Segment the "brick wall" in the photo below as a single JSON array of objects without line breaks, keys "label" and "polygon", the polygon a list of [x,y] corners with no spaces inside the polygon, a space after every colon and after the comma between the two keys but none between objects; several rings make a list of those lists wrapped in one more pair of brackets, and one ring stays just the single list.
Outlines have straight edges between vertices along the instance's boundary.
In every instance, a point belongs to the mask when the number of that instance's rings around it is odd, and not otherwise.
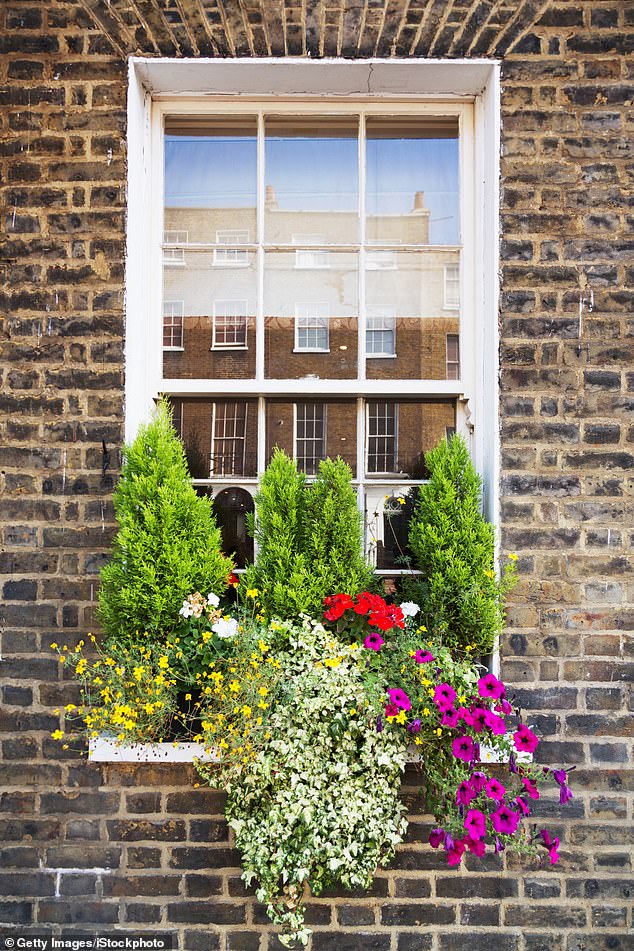
[{"label": "brick wall", "polygon": [[[2,639],[0,922],[8,928],[120,927],[176,931],[187,951],[277,948],[275,934],[239,880],[238,858],[227,839],[219,793],[193,789],[188,769],[176,766],[90,767],[50,739],[56,705],[75,699],[75,686],[63,680],[47,646],[52,640],[72,642],[93,626],[96,583],[112,531],[111,491],[122,437],[122,385],[126,55],[298,55],[495,56],[503,58],[502,295],[501,299],[502,527],[504,547],[519,553],[520,576],[503,645],[502,669],[544,736],[544,759],[577,765],[574,799],[561,819],[552,801],[539,807],[562,840],[562,860],[553,868],[489,858],[474,871],[449,871],[424,843],[428,819],[420,815],[413,777],[408,775],[403,791],[413,817],[409,841],[369,895],[329,895],[310,904],[316,951],[479,951],[624,951],[632,948],[632,631],[634,620],[631,544],[634,377],[632,355],[634,153],[632,143],[634,8],[624,0],[553,2],[549,0],[378,0],[300,4],[271,0],[154,3],[105,0],[16,2],[3,5],[0,67],[2,231],[1,409]],[[579,294],[588,299],[595,299],[579,337]],[[111,453],[111,466],[102,477],[102,439]]]}]

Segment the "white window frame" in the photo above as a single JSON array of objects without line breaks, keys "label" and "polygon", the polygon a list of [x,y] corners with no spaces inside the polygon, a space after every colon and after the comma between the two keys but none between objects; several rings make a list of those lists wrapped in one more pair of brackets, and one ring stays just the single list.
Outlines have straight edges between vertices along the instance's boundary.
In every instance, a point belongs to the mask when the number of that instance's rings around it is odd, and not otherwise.
[{"label": "white window frame", "polygon": [[[366,241],[369,246],[374,245],[381,245],[382,249],[375,251],[366,251],[366,270],[397,270],[397,248],[402,242],[398,239],[373,239],[371,238]],[[393,251],[390,246],[395,246]]]},{"label": "white window frame", "polygon": [[[300,384],[303,398],[328,397],[331,388],[341,398],[404,398],[437,396],[456,398],[460,410],[456,428],[467,436],[475,464],[484,476],[486,515],[494,520],[497,514],[498,432],[497,334],[500,105],[500,64],[490,60],[307,60],[303,58],[192,61],[130,57],[129,64],[128,127],[128,196],[126,280],[126,438],[132,438],[141,422],[148,421],[156,394],[169,391],[180,397],[218,393],[259,398],[262,421],[265,414],[264,399],[271,394],[293,398]],[[260,302],[255,319],[256,372],[253,384],[237,379],[216,381],[163,378],[161,341],[156,333],[162,275],[163,208],[162,203],[162,114],[280,114],[323,115],[325,111],[336,113],[456,115],[460,123],[460,163],[462,182],[470,181],[468,193],[463,190],[461,283],[462,287],[461,327],[462,379],[458,381],[365,380],[365,301],[360,299],[359,342],[359,380],[268,380],[264,373],[264,313]],[[364,413],[360,403],[358,448],[359,472],[363,473]],[[258,472],[267,458],[263,425],[258,427]],[[263,280],[263,251],[255,246],[249,250],[258,261],[258,282]],[[260,209],[264,208],[263,175],[258,182]],[[360,200],[365,191],[360,179]],[[366,261],[360,260],[360,274]]]},{"label": "white window frame", "polygon": [[[247,299],[214,299],[213,304],[212,339],[211,350],[248,350],[248,303]],[[218,332],[220,328],[220,322],[223,320],[233,320],[242,322],[243,341],[230,342],[222,341]],[[239,305],[243,313],[227,314],[219,314],[218,311],[224,305]]]},{"label": "white window frame", "polygon": [[[186,266],[185,253],[185,249],[181,247],[173,247],[173,245],[181,244],[188,244],[188,230],[167,229],[163,233],[163,262],[165,266],[173,266],[182,267]],[[166,248],[165,245],[172,245]]]},{"label": "white window frame", "polygon": [[[322,443],[325,456],[327,441],[327,403],[317,400],[310,400],[308,401],[298,401],[293,404],[293,449],[294,457],[299,466],[300,455],[298,451],[300,443],[315,442],[314,437],[299,437],[299,415],[298,411],[300,406],[321,406]],[[306,473],[309,478],[316,473]],[[316,472],[319,460],[317,460],[317,464],[315,468]],[[301,471],[306,471],[302,468]]]},{"label": "white window frame", "polygon": [[460,264],[457,262],[444,265],[444,310],[460,311],[460,301],[461,297],[460,290]]},{"label": "white window frame", "polygon": [[[210,452],[209,471],[211,480],[219,478],[230,479],[243,478],[246,461],[248,422],[248,414],[249,404],[247,400],[233,399],[219,399],[213,401],[212,408],[211,443]],[[225,472],[223,464],[222,471],[217,473],[213,471],[216,457],[216,444],[224,442],[242,445],[242,472]],[[216,424],[220,416],[218,409],[220,405],[227,407],[232,405],[236,407],[244,402],[244,423],[242,433],[219,436],[216,435]],[[224,423],[226,429],[229,418],[225,414]],[[232,421],[238,423],[237,412]],[[235,458],[239,454],[234,451],[231,458]]]},{"label": "white window frame", "polygon": [[[391,307],[376,307],[369,308],[366,317],[366,359],[383,359],[396,357],[396,319],[395,308]],[[391,333],[393,345],[391,350],[382,350],[378,351],[370,350],[367,344],[371,333]],[[381,322],[388,325],[382,327],[370,326],[370,322]]]},{"label": "white window frame", "polygon": [[[448,333],[445,335],[446,349],[446,379],[459,379],[460,371],[460,341],[459,334],[453,333]],[[458,360],[449,360],[449,338],[454,338],[457,340],[458,354]],[[450,367],[458,369],[455,376],[450,372]]]},{"label": "white window frame", "polygon": [[[295,269],[302,269],[315,270],[328,269],[330,266],[330,259],[329,250],[324,247],[327,243],[324,235],[315,233],[309,234],[299,233],[292,235],[292,244],[304,246],[297,249],[295,253]],[[310,250],[313,245],[316,250]]]},{"label": "white window frame", "polygon": [[[180,319],[180,327],[181,345],[176,345],[172,343],[168,345],[162,343],[162,348],[163,352],[184,352],[184,300],[163,300],[163,336],[162,340],[164,339],[165,323],[166,317],[169,317],[172,321]],[[166,306],[171,306],[172,311],[169,315],[165,313]],[[173,340],[173,329],[174,325],[172,323],[170,336]],[[174,313],[176,309],[180,313]]]},{"label": "white window frame", "polygon": [[249,266],[249,251],[234,245],[249,245],[250,234],[248,229],[218,229],[216,233],[216,244],[225,244],[229,246],[225,249],[216,247],[213,253],[213,267],[240,268]]},{"label": "white window frame", "polygon": [[[366,479],[369,483],[383,476],[392,476],[397,473],[398,457],[399,406],[397,401],[389,399],[370,400],[365,404],[366,416],[365,463],[364,467]],[[393,468],[371,470],[369,464],[371,439],[390,439],[394,439],[393,454]],[[380,404],[393,405],[394,433],[380,433],[370,434],[370,419],[372,407]]]},{"label": "white window frame", "polygon": [[[295,324],[294,353],[325,353],[330,352],[329,344],[330,336],[330,318],[328,302],[321,301],[315,302],[306,302],[300,301],[295,303]],[[301,340],[301,330],[321,330],[325,332],[325,346],[318,346],[302,345]],[[303,309],[306,313],[300,313]]]}]

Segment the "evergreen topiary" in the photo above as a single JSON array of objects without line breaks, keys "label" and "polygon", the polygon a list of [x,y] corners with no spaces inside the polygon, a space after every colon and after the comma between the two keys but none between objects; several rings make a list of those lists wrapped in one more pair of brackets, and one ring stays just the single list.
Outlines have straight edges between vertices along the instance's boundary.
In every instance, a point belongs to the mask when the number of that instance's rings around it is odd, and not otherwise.
[{"label": "evergreen topiary", "polygon": [[481,480],[474,467],[463,439],[456,434],[448,441],[444,440],[425,456],[430,480],[420,487],[415,513],[410,526],[409,543],[414,559],[414,565],[422,574],[421,580],[412,582],[408,592],[421,605],[421,622],[441,637],[447,646],[472,649],[483,655],[490,652],[503,625],[504,596],[512,581],[513,565],[508,565],[501,580],[496,578],[494,529],[481,514]]},{"label": "evergreen topiary", "polygon": [[102,570],[98,614],[99,620],[108,638],[134,640],[138,632],[159,640],[176,625],[184,598],[195,591],[221,593],[226,587],[233,563],[221,553],[221,536],[214,520],[210,501],[197,495],[191,484],[183,447],[172,426],[170,406],[161,400],[149,425],[142,427],[134,441],[125,451],[122,473],[113,498],[119,529],[114,539],[111,559]]},{"label": "evergreen topiary", "polygon": [[256,511],[249,526],[258,546],[257,562],[246,570],[246,589],[257,589],[265,612],[268,616],[289,619],[304,613],[319,617],[323,609],[323,598],[334,593],[355,594],[372,584],[372,571],[363,559],[361,519],[354,490],[351,485],[351,470],[341,459],[321,461],[314,485],[307,485],[305,476],[297,470],[295,462],[277,448],[261,480],[260,490],[255,497]]}]

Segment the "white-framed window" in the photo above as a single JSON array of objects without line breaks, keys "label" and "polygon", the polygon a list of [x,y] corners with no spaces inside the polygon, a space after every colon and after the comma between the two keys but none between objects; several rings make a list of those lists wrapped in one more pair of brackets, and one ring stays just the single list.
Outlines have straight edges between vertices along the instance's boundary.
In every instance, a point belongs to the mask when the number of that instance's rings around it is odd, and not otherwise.
[{"label": "white-framed window", "polygon": [[[161,391],[182,401],[190,429],[190,403],[206,407],[207,424],[196,422],[204,450],[213,441],[215,456],[240,455],[221,448],[222,440],[241,440],[211,424],[211,408],[221,403],[248,401],[248,473],[240,481],[253,485],[266,467],[272,444],[294,450],[293,414],[270,409],[276,401],[320,402],[328,406],[328,451],[350,461],[363,512],[369,491],[388,494],[396,484],[413,486],[423,479],[419,456],[450,428],[465,434],[485,483],[485,511],[494,519],[497,505],[497,340],[499,127],[499,65],[489,61],[291,62],[183,62],[130,58],[128,107],[129,201],[126,279],[126,438],[132,439]],[[198,352],[212,339],[209,302],[249,299],[249,348],[225,361],[164,359],[160,340],[146,330],[156,326],[162,297],[187,300],[188,327],[196,328]],[[297,300],[328,302],[329,352],[313,356],[294,354]],[[165,231],[177,228],[196,236],[187,245],[187,275],[173,275],[162,293],[162,257],[154,253]],[[446,335],[458,333],[461,341],[460,380],[446,379]],[[393,361],[367,359],[396,349],[390,322],[377,308],[395,306],[398,355]],[[381,403],[395,405],[395,432],[379,428]],[[220,463],[210,470],[209,485],[233,484]],[[191,273],[200,293],[193,304],[184,278]],[[459,280],[446,273],[444,265],[459,259]]]},{"label": "white-framed window", "polygon": [[248,304],[247,300],[213,300],[213,318],[212,349],[247,349],[247,310]]},{"label": "white-framed window", "polygon": [[214,401],[212,408],[212,438],[210,458],[210,476],[236,477],[244,475],[247,435],[248,404],[244,399],[234,401]]},{"label": "white-framed window", "polygon": [[397,471],[397,404],[392,401],[370,401],[367,405],[367,437],[366,466],[368,474],[383,473],[393,473]]},{"label": "white-framed window", "polygon": [[163,350],[175,350],[179,351],[183,350],[184,332],[184,301],[180,300],[167,300],[163,302]]},{"label": "white-framed window", "polygon": [[231,246],[226,248],[214,248],[213,264],[216,266],[227,267],[246,267],[249,263],[248,251],[234,246],[239,245],[245,245],[249,243],[249,230],[230,230],[224,229],[216,231],[216,244]]},{"label": "white-framed window", "polygon": [[[185,266],[185,249],[182,247],[163,247],[163,263],[167,266]],[[170,230],[165,230],[163,234],[163,241],[164,245],[180,245],[188,243],[188,231]]]},{"label": "white-framed window", "polygon": [[396,320],[393,307],[386,307],[380,308],[374,308],[368,314],[366,320],[366,357],[392,357],[396,355]]},{"label": "white-framed window", "polygon": [[444,265],[444,309],[449,310],[458,310],[460,306],[460,269],[459,265],[455,263]]},{"label": "white-framed window", "polygon": [[316,352],[329,352],[329,306],[327,302],[295,302],[295,351]]},{"label": "white-framed window", "polygon": [[295,267],[299,269],[324,269],[330,267],[330,258],[329,251],[322,247],[326,242],[324,234],[316,234],[292,234],[292,243],[295,245],[303,245],[309,247],[298,248],[295,253]]},{"label": "white-framed window", "polygon": [[303,402],[294,404],[295,418],[295,428],[294,455],[297,462],[298,469],[308,475],[314,475],[317,471],[319,462],[325,458],[326,432],[326,405],[321,402]]},{"label": "white-framed window", "polygon": [[460,341],[459,334],[446,334],[446,380],[460,380]]}]

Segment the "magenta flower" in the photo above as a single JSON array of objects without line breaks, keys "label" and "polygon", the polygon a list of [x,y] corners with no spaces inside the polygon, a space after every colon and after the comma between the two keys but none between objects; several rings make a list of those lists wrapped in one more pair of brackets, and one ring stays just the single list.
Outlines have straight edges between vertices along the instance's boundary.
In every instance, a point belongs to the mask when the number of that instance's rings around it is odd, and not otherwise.
[{"label": "magenta flower", "polygon": [[468,806],[470,803],[477,795],[469,781],[462,781],[458,787],[456,793],[456,801],[458,805]]},{"label": "magenta flower", "polygon": [[459,865],[461,863],[462,857],[465,851],[465,844],[460,840],[454,842],[453,847],[448,852],[447,858],[448,860],[448,865],[453,866]]},{"label": "magenta flower", "polygon": [[458,713],[461,719],[469,726],[473,726],[473,719],[471,711],[466,708],[461,706],[458,710]]},{"label": "magenta flower", "polygon": [[477,840],[483,838],[486,833],[486,816],[479,810],[469,809],[464,821],[464,826],[470,837]]},{"label": "magenta flower", "polygon": [[522,777],[522,783],[524,787],[525,791],[531,799],[535,800],[539,799],[540,795],[534,782],[528,777]]},{"label": "magenta flower", "polygon": [[514,734],[513,737],[515,748],[519,751],[523,751],[531,753],[535,750],[539,742],[538,738],[535,735],[526,725],[522,724]]},{"label": "magenta flower", "polygon": [[482,732],[487,726],[487,719],[488,711],[483,708],[475,708],[471,710],[471,725],[476,732]]},{"label": "magenta flower", "polygon": [[502,699],[499,703],[495,705],[496,711],[505,715],[510,715],[513,711],[512,705],[506,700]]},{"label": "magenta flower", "polygon": [[469,763],[474,760],[476,755],[476,747],[472,738],[468,736],[462,736],[453,740],[452,745],[452,752],[455,757]]},{"label": "magenta flower", "polygon": [[439,709],[443,712],[447,711],[453,708],[453,704],[457,695],[455,690],[448,683],[444,683],[439,685],[435,688],[433,700]]},{"label": "magenta flower", "polygon": [[420,664],[431,662],[435,659],[433,655],[428,651],[420,649],[415,652],[414,657],[415,661]]},{"label": "magenta flower", "polygon": [[383,645],[384,641],[378,633],[373,632],[368,634],[364,641],[364,647],[371,650],[375,651],[379,651]]},{"label": "magenta flower", "polygon": [[398,688],[394,688],[387,691],[391,703],[396,706],[405,711],[408,711],[411,707],[411,701],[407,694],[402,690]]},{"label": "magenta flower", "polygon": [[478,691],[480,697],[485,698],[499,699],[505,696],[505,685],[493,675],[490,673],[478,680]]},{"label": "magenta flower", "polygon": [[553,770],[552,773],[553,777],[560,787],[560,804],[563,805],[571,799],[573,798],[573,794],[566,781],[567,779],[567,772],[564,770]]},{"label": "magenta flower", "polygon": [[542,829],[540,834],[545,845],[548,851],[551,864],[555,864],[559,858],[558,850],[559,844],[559,839],[556,837],[552,839],[547,829]]},{"label": "magenta flower", "polygon": [[493,800],[500,802],[504,798],[506,791],[505,787],[495,778],[490,778],[485,786],[486,795]]},{"label": "magenta flower", "polygon": [[462,840],[471,853],[481,858],[485,854],[486,848],[485,842],[482,840],[474,839],[468,836]]},{"label": "magenta flower", "polygon": [[530,813],[529,807],[526,802],[520,795],[515,798],[515,802],[518,806],[523,816],[527,817]]},{"label": "magenta flower", "polygon": [[452,728],[454,728],[458,725],[460,718],[459,712],[453,709],[450,709],[443,712],[441,721],[442,725]]},{"label": "magenta flower", "polygon": [[441,828],[436,828],[431,831],[429,835],[429,843],[432,848],[436,849],[444,842],[445,838],[445,831]]},{"label": "magenta flower", "polygon": [[474,771],[471,776],[470,783],[476,794],[480,793],[485,788],[487,781],[487,777],[483,772],[479,771]]},{"label": "magenta flower", "polygon": [[394,703],[390,703],[385,705],[385,715],[387,718],[392,717],[396,717],[399,713],[399,709]]},{"label": "magenta flower", "polygon": [[504,735],[506,731],[506,727],[504,719],[491,712],[488,709],[485,713],[486,726],[496,735]]},{"label": "magenta flower", "polygon": [[513,835],[515,832],[519,823],[520,817],[518,813],[512,810],[507,805],[502,805],[498,810],[490,815],[491,822],[495,830],[498,834]]}]

